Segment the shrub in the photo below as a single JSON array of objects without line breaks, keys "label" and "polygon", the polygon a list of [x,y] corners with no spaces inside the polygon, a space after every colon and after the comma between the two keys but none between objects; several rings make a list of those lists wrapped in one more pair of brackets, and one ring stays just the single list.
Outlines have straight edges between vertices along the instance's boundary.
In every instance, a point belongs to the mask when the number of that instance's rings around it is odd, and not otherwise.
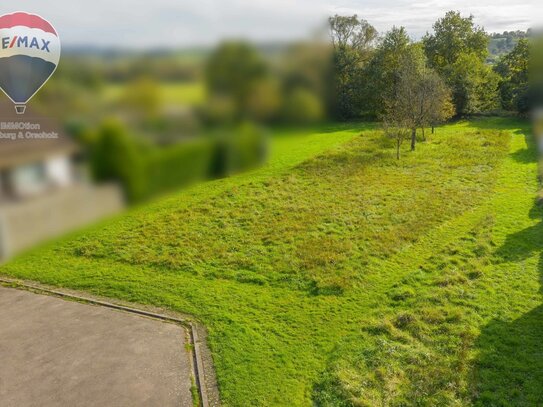
[{"label": "shrub", "polygon": [[289,122],[306,124],[316,122],[323,119],[324,115],[324,108],[321,101],[318,96],[311,92],[302,88],[294,90],[286,97],[283,114],[284,119]]},{"label": "shrub", "polygon": [[261,163],[266,155],[266,142],[264,132],[249,123],[224,133],[219,138],[201,138],[164,147],[150,146],[129,135],[125,128],[117,121],[109,121],[104,123],[92,138],[91,159],[92,174],[97,181],[118,180],[123,187],[127,199],[131,202],[138,202],[164,192],[185,186],[191,183],[216,176],[224,176],[254,167]]},{"label": "shrub", "polygon": [[220,177],[229,175],[256,167],[264,161],[267,155],[267,140],[265,132],[260,128],[250,123],[246,122],[231,130],[226,130],[216,138],[215,156],[213,160],[211,173],[215,176]]},{"label": "shrub", "polygon": [[178,187],[185,186],[196,181],[206,179],[210,174],[211,163],[214,145],[209,139],[201,139],[163,148],[157,148],[148,153],[145,159],[146,197],[150,197],[159,193],[174,189]]},{"label": "shrub", "polygon": [[145,195],[144,162],[139,146],[136,143],[127,133],[126,129],[118,122],[114,121],[107,121],[101,127],[98,133],[94,144],[91,150],[91,165],[93,177],[98,181],[118,180],[123,186],[125,194],[128,200],[133,201],[139,200]]}]

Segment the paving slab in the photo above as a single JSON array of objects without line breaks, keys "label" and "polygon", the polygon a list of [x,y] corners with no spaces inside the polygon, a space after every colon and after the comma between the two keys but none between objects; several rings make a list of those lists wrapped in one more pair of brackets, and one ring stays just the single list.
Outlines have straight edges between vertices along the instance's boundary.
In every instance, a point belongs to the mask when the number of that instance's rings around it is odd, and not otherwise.
[{"label": "paving slab", "polygon": [[192,406],[190,354],[185,348],[186,336],[185,329],[177,325],[163,322],[117,310],[65,300],[58,298],[0,286],[0,407],[101,406],[127,407],[148,406]]}]

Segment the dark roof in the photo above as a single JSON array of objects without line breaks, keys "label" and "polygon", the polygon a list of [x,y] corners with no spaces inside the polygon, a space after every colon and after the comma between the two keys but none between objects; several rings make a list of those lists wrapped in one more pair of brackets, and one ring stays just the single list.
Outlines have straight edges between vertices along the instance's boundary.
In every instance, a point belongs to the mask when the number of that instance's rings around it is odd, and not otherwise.
[{"label": "dark roof", "polygon": [[[2,101],[0,103],[0,168],[10,167],[16,165],[38,161],[46,157],[58,154],[69,154],[78,150],[77,145],[70,137],[66,135],[61,126],[53,120],[34,114],[28,105],[24,115],[17,115],[13,103]],[[40,129],[14,129],[10,128],[14,124],[19,125],[19,123],[29,123],[33,126],[39,125]],[[50,135],[55,132],[59,135],[55,138],[48,138],[36,137],[35,133],[39,134],[46,133]],[[23,138],[15,137],[15,139],[7,137],[14,134]],[[27,138],[27,132],[33,133]],[[5,97],[0,93],[0,99]]]}]

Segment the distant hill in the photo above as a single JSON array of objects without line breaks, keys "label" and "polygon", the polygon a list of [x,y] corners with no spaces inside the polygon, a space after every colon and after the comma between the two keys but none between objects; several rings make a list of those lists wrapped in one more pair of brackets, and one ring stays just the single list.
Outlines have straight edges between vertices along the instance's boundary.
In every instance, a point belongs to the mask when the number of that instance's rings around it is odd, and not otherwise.
[{"label": "distant hill", "polygon": [[531,37],[533,31],[530,29],[526,31],[506,31],[502,33],[494,33],[490,34],[489,50],[489,54],[488,62],[493,63],[502,56],[507,54],[513,50],[517,43],[519,39]]}]

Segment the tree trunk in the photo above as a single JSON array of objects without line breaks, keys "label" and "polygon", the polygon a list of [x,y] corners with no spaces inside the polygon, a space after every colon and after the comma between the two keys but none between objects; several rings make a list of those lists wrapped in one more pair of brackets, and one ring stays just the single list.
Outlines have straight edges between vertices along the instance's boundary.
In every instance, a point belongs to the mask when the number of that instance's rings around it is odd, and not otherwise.
[{"label": "tree trunk", "polygon": [[436,133],[435,132],[435,128],[433,124],[432,126],[432,134]]},{"label": "tree trunk", "polygon": [[423,125],[422,128],[422,135],[423,141],[426,141],[425,131],[425,127]]},{"label": "tree trunk", "polygon": [[400,148],[401,144],[400,139],[397,139],[397,152],[396,157],[398,161],[400,158]]},{"label": "tree trunk", "polygon": [[412,129],[411,140],[411,151],[415,151],[416,143],[416,128],[414,128]]}]

